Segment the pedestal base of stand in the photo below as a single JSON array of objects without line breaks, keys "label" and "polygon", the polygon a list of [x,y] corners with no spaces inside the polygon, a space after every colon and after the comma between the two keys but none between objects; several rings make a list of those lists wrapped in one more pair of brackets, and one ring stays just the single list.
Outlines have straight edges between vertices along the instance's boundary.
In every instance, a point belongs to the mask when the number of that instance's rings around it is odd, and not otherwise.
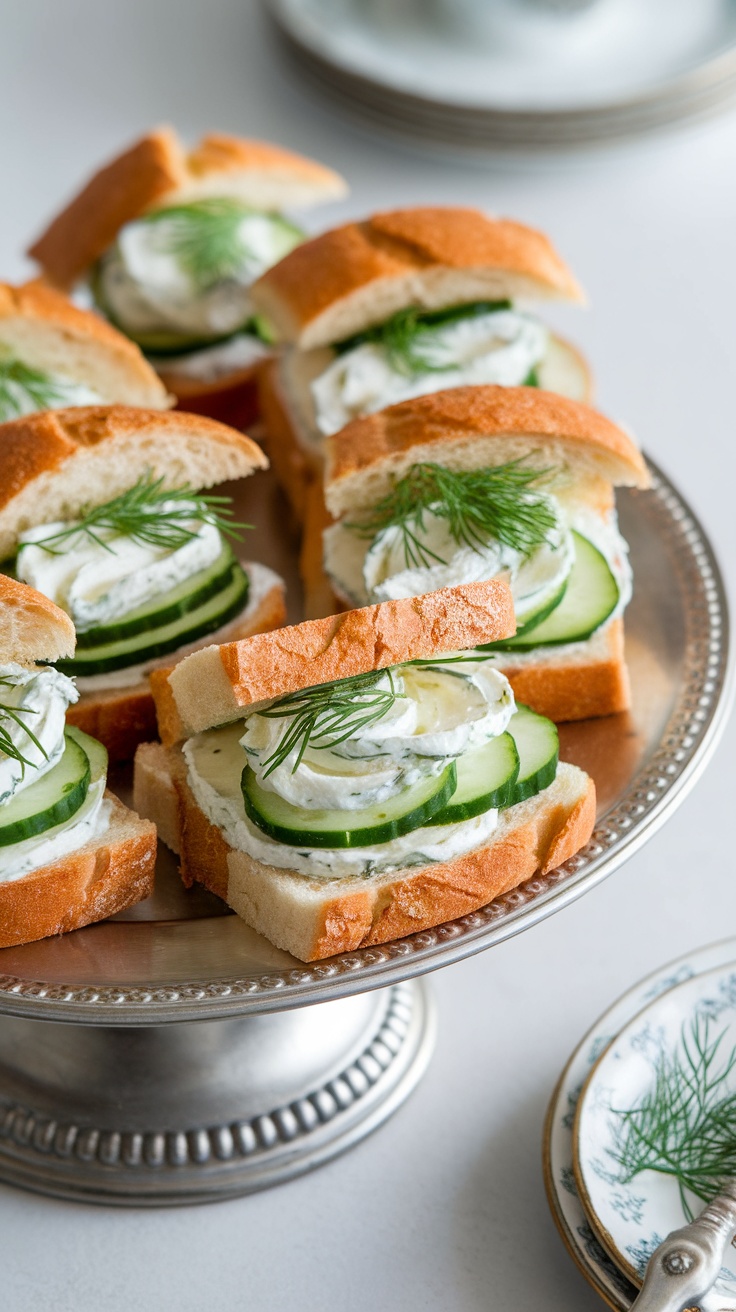
[{"label": "pedestal base of stand", "polygon": [[308,1171],[350,1147],[383,1122],[409,1094],[425,1070],[434,1042],[434,1014],[424,982],[413,982],[320,1005],[249,1018],[134,1028],[84,1026],[0,1017],[0,1180],[52,1195],[107,1204],[172,1205],[222,1199],[264,1188]]}]

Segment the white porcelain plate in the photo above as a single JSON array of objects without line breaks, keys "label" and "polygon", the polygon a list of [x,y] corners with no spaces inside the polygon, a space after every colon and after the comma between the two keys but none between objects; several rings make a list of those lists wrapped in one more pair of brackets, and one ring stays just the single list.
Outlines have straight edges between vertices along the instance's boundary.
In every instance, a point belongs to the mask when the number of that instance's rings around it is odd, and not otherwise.
[{"label": "white porcelain plate", "polygon": [[[702,1210],[710,1189],[704,1199],[683,1182],[682,1172],[687,1162],[697,1166],[703,1159],[705,1139],[721,1148],[731,1128],[716,1129],[718,1112],[730,1097],[736,1100],[736,962],[732,961],[678,984],[650,1002],[617,1035],[594,1066],[582,1091],[576,1113],[573,1140],[573,1163],[577,1188],[596,1234],[620,1270],[633,1282],[640,1281],[652,1252],[668,1234]],[[730,1265],[726,1263],[710,1295],[701,1302],[702,1312],[736,1312],[736,1252]]]},{"label": "white porcelain plate", "polygon": [[617,1266],[596,1235],[585,1212],[576,1184],[573,1167],[573,1134],[576,1110],[586,1079],[618,1032],[654,1000],[687,981],[736,962],[736,938],[706,946],[663,966],[632,987],[599,1018],[574,1051],[562,1073],[549,1105],[544,1131],[543,1160],[546,1191],[553,1218],[574,1261],[596,1292],[614,1309],[625,1312],[633,1300],[641,1277],[637,1274],[635,1285]]}]

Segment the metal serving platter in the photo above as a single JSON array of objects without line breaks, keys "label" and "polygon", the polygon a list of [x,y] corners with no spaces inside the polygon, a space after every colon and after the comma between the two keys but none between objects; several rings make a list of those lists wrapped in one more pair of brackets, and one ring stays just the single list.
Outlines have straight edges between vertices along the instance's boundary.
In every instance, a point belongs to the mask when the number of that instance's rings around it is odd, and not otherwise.
[{"label": "metal serving platter", "polygon": [[[203,889],[183,890],[172,857],[162,849],[155,896],[123,915],[65,936],[0,951],[0,1015],[111,1026],[136,1026],[277,1012],[394,985],[464,958],[515,935],[568,904],[608,876],[649,838],[681,801],[704,768],[725,721],[731,686],[727,613],[722,580],[708,540],[689,507],[661,472],[654,469],[654,490],[619,494],[622,529],[630,544],[637,589],[626,617],[627,653],[634,691],[630,713],[562,727],[561,756],[587,769],[597,783],[600,819],[588,847],[550,875],[534,879],[471,915],[396,942],[306,965],[272,946]],[[295,598],[294,545],[283,503],[272,481],[259,477],[237,491],[238,513],[258,528],[248,537],[252,552],[285,575]]]}]

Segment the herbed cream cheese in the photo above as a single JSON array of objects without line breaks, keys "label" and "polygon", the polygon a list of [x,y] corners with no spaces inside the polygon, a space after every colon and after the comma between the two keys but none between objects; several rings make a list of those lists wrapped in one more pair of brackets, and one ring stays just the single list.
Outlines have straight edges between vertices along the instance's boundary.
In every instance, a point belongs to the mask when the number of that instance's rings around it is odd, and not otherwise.
[{"label": "herbed cream cheese", "polygon": [[[72,681],[51,667],[40,669],[28,669],[14,663],[0,664],[0,702],[8,711],[0,711],[0,723],[14,745],[25,759],[25,763],[5,754],[0,746],[0,804],[34,783],[56,765],[64,751],[64,726],[67,707],[77,701],[79,695]],[[34,735],[31,739],[25,727]]]},{"label": "herbed cream cheese", "polygon": [[[168,591],[213,564],[222,551],[222,537],[216,526],[193,519],[183,525],[193,533],[187,542],[175,549],[153,545],[103,527],[93,529],[95,535],[82,531],[61,538],[75,523],[58,522],[38,526],[21,534],[17,563],[18,577],[47,596],[69,614],[80,634],[125,615]],[[160,508],[163,512],[172,507],[185,508],[186,502],[163,502]]]},{"label": "herbed cream cheese", "polygon": [[26,365],[22,361],[0,354],[0,422],[47,409],[56,409],[73,406],[100,405],[107,399],[86,384],[59,374],[41,371]]},{"label": "herbed cream cheese", "polygon": [[9,882],[50,864],[73,852],[77,851],[87,843],[100,837],[109,828],[112,804],[104,798],[106,780],[104,776],[91,784],[84,802],[71,819],[38,835],[15,844],[0,848],[0,882]]},{"label": "herbed cream cheese", "polygon": [[[214,383],[222,378],[246,369],[269,355],[273,349],[254,334],[245,332],[236,334],[226,340],[198,350],[175,355],[167,355],[165,362],[165,371],[206,384]],[[163,373],[163,365],[159,365]]]},{"label": "herbed cream cheese", "polygon": [[482,551],[455,542],[447,530],[447,522],[426,511],[423,530],[416,528],[417,538],[433,553],[442,557],[442,562],[406,564],[400,531],[394,527],[383,531],[372,541],[339,523],[324,530],[324,566],[340,592],[358,606],[376,601],[420,595],[438,588],[499,577],[507,578],[513,595],[516,615],[519,620],[537,610],[547,596],[553,597],[569,575],[574,559],[573,530],[590,540],[606,559],[620,589],[617,607],[607,622],[622,614],[632,595],[632,576],[627,545],[619,531],[615,509],[604,515],[576,502],[561,504],[551,495],[547,499],[556,506],[559,525],[548,541],[526,560],[520,554],[493,541]]},{"label": "herbed cream cheese", "polygon": [[389,350],[381,343],[365,342],[341,353],[311,385],[317,425],[324,437],[336,432],[352,420],[405,400],[446,389],[465,385],[496,384],[506,386],[521,386],[546,354],[549,338],[547,328],[533,317],[513,309],[476,313],[444,323],[424,326],[417,339],[417,347],[430,367],[423,371],[403,371],[392,359]]},{"label": "herbed cream cheese", "polygon": [[[99,298],[117,323],[132,336],[161,333],[202,338],[226,336],[241,329],[253,313],[250,292],[252,282],[293,248],[301,236],[277,215],[244,211],[236,230],[237,267],[231,266],[226,274],[201,283],[182,257],[180,241],[184,217],[163,212],[126,224],[112,249],[104,256],[99,269]],[[192,231],[192,245],[199,240]]]},{"label": "herbed cream cheese", "polygon": [[364,809],[392,797],[428,773],[437,774],[462,753],[505,732],[514,710],[514,698],[507,680],[488,664],[477,662],[465,668],[409,665],[384,673],[373,687],[398,694],[384,716],[361,724],[359,692],[351,702],[357,713],[356,731],[343,741],[320,747],[310,741],[300,762],[296,745],[269,774],[274,752],[291,728],[291,721],[254,712],[244,722],[200,734],[183,745],[190,785],[200,808],[224,833],[230,844],[266,864],[321,879],[361,876],[405,866],[452,859],[486,841],[497,824],[497,812],[492,809],[471,820],[419,829],[399,838],[354,849],[318,849],[275,841],[260,830],[246,815],[241,788],[242,769],[249,763],[261,785],[303,810],[307,830],[310,811]]},{"label": "herbed cream cheese", "polygon": [[245,813],[240,783],[245,757],[239,738],[243,728],[241,724],[207,731],[188,741],[183,748],[188,767],[188,781],[198,806],[213,824],[220,828],[229,844],[268,866],[296,872],[306,877],[324,880],[367,877],[385,871],[452,860],[488,841],[497,825],[498,811],[490,810],[473,819],[445,826],[424,827],[389,842],[363,848],[342,850],[295,847],[271,839],[251,822]]}]

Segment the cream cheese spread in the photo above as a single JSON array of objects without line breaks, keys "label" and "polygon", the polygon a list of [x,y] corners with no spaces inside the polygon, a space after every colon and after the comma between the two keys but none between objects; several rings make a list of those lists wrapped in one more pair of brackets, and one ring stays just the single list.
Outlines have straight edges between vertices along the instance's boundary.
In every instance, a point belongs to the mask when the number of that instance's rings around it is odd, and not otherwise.
[{"label": "cream cheese spread", "polygon": [[214,383],[222,378],[246,369],[271,354],[272,348],[253,333],[238,333],[226,340],[201,349],[176,355],[167,355],[165,362],[158,364],[162,371],[173,374],[206,384]]},{"label": "cream cheese spread", "polygon": [[[222,537],[216,526],[194,519],[183,522],[193,535],[177,549],[157,546],[103,527],[94,529],[94,536],[83,531],[62,537],[75,524],[63,522],[40,525],[21,534],[17,563],[18,577],[47,596],[69,613],[79,634],[125,615],[168,591],[213,564],[222,550]],[[186,508],[186,502],[163,502],[159,509]]]},{"label": "cream cheese spread", "polygon": [[100,837],[109,827],[112,803],[104,797],[106,782],[104,776],[90,785],[85,801],[71,819],[38,835],[15,844],[0,848],[0,882],[9,882],[50,864],[73,852],[77,851],[87,843]]},{"label": "cream cheese spread", "polygon": [[[34,783],[56,765],[64,751],[64,733],[66,708],[78,700],[78,693],[71,679],[52,668],[28,669],[14,663],[0,664],[0,702],[10,710],[1,716],[2,728],[25,759],[25,763],[5,754],[0,747],[0,804]],[[26,729],[34,735],[32,739]]]},{"label": "cream cheese spread", "polygon": [[104,403],[106,399],[86,384],[64,376],[35,369],[18,360],[0,355],[0,422],[44,410],[75,406],[98,405]]},{"label": "cream cheese spread", "polygon": [[[99,297],[115,322],[131,335],[163,333],[201,338],[225,336],[240,329],[252,315],[251,283],[297,244],[301,235],[277,216],[245,210],[236,230],[235,243],[239,256],[236,268],[229,267],[227,274],[199,281],[183,256],[181,238],[185,233],[186,215],[164,211],[127,224],[120,232],[116,243],[102,259],[99,271]],[[190,250],[195,250],[198,237],[193,229],[187,243]]]},{"label": "cream cheese spread", "polygon": [[381,343],[365,342],[343,352],[311,383],[317,426],[325,437],[338,431],[352,420],[399,402],[440,390],[466,385],[491,384],[514,386],[523,384],[532,370],[545,356],[549,340],[548,330],[536,318],[513,309],[470,313],[465,317],[423,328],[417,339],[417,349],[429,365],[425,371],[404,371],[391,357],[390,351]]},{"label": "cream cheese spread", "polygon": [[[310,811],[338,809],[347,812],[385,802],[426,774],[439,774],[453,758],[505,732],[515,707],[509,682],[487,662],[440,669],[432,665],[406,665],[384,673],[371,689],[393,690],[396,698],[382,717],[357,725],[348,739],[320,748],[311,739],[300,761],[296,744],[274,769],[273,754],[291,728],[291,721],[254,712],[242,723],[201,733],[183,745],[190,785],[200,808],[224,833],[229,843],[266,864],[318,878],[341,878],[453,858],[487,840],[497,823],[497,812],[492,809],[473,819],[444,826],[426,827],[399,838],[356,849],[319,849],[282,843],[268,837],[245,815],[240,776],[248,763],[262,786],[304,810],[306,830]],[[359,711],[362,694],[357,691],[352,705]]]}]

